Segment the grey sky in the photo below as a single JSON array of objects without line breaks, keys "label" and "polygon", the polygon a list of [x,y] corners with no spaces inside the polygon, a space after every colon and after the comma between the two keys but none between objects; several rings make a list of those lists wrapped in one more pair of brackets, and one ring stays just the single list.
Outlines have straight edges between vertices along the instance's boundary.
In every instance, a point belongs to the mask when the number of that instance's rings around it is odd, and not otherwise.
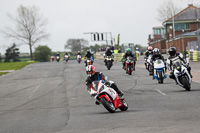
[{"label": "grey sky", "polygon": [[[39,8],[44,17],[47,18],[48,22],[46,29],[50,35],[49,40],[37,43],[43,45],[47,45],[54,51],[64,51],[64,45],[66,41],[70,38],[82,38],[90,40],[90,36],[82,34],[85,32],[112,32],[113,36],[116,38],[119,32],[121,36],[120,43],[131,42],[148,46],[147,45],[147,41],[148,35],[152,33],[152,27],[157,26],[161,26],[161,23],[156,20],[157,10],[162,3],[167,0],[0,0],[0,30],[5,29],[5,25],[6,26],[14,27],[15,25],[8,20],[7,14],[8,12],[14,16],[19,5],[30,6],[34,5]],[[2,33],[0,36],[0,53],[4,54],[7,47],[11,45],[12,41],[4,39]],[[186,8],[189,0],[175,0],[177,7]],[[27,44],[19,47],[21,52],[29,52],[29,48]],[[193,4],[194,3],[200,2],[200,0],[193,0]],[[101,44],[104,42],[99,42],[97,43]]]}]

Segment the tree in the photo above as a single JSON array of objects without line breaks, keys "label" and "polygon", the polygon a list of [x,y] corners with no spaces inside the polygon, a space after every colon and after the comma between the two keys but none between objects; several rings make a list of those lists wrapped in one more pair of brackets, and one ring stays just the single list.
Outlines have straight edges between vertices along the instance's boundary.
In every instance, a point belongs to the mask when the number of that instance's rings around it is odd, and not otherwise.
[{"label": "tree", "polygon": [[65,49],[69,49],[73,52],[71,53],[77,53],[77,51],[80,51],[90,43],[86,40],[84,39],[68,39],[65,45]]},{"label": "tree", "polygon": [[18,8],[16,17],[11,16],[13,15],[8,14],[8,16],[12,21],[16,23],[16,29],[13,29],[8,27],[6,30],[7,32],[4,31],[3,33],[9,38],[13,38],[21,44],[25,44],[29,46],[31,59],[33,59],[32,50],[32,46],[38,42],[42,40],[47,38],[50,35],[46,33],[44,27],[45,26],[47,21],[45,20],[43,16],[39,14],[38,10],[35,6],[29,7],[25,7],[21,5],[19,8]]},{"label": "tree", "polygon": [[18,61],[20,60],[16,58],[19,57],[19,51],[18,53],[19,49],[20,48],[16,48],[16,44],[14,42],[13,44],[10,48],[9,46],[7,50],[6,49],[5,57],[5,61],[3,62],[10,62],[11,58],[13,61],[14,62]]},{"label": "tree", "polygon": [[157,9],[158,13],[157,20],[161,22],[163,22],[167,20],[172,17],[180,11],[180,9],[178,9],[172,1],[168,0],[169,1],[166,1]]},{"label": "tree", "polygon": [[51,49],[47,46],[46,45],[44,46],[39,45],[39,46],[35,48],[34,57],[35,60],[42,61],[49,61],[50,59],[51,53],[52,55]]}]

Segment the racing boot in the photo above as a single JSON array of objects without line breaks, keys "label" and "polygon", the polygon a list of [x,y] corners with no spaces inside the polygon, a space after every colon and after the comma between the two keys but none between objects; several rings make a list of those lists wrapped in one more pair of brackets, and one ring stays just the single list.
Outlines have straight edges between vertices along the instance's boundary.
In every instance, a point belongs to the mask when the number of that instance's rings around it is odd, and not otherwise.
[{"label": "racing boot", "polygon": [[123,95],[124,95],[122,91],[120,90],[119,89],[115,83],[112,83],[111,86],[118,94],[120,100],[123,100],[124,99]]},{"label": "racing boot", "polygon": [[96,101],[95,103],[96,105],[100,105],[100,102]]}]

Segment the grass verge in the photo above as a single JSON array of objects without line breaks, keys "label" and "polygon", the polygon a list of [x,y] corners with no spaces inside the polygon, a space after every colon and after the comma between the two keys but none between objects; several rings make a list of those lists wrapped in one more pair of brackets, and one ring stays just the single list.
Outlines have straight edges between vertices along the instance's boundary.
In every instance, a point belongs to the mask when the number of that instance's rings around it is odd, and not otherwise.
[{"label": "grass verge", "polygon": [[4,75],[5,74],[10,73],[8,72],[0,72],[0,76]]},{"label": "grass verge", "polygon": [[29,61],[27,62],[14,62],[4,63],[0,63],[0,70],[17,70],[22,68],[26,66],[27,65],[34,63],[34,61]]}]

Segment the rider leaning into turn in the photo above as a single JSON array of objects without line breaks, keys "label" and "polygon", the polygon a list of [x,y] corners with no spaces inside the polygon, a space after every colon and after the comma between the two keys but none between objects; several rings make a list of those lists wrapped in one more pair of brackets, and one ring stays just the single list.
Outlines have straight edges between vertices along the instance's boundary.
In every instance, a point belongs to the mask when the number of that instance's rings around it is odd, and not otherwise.
[{"label": "rider leaning into turn", "polygon": [[[157,59],[161,59],[164,63],[164,57],[160,54],[159,53],[159,49],[158,48],[154,48],[152,58],[151,59],[153,65],[153,63],[153,62],[157,60]],[[154,66],[152,65],[153,66],[153,79],[155,79],[154,74]],[[166,65],[165,64],[165,66],[166,66]]]},{"label": "rider leaning into turn", "polygon": [[125,64],[127,57],[133,57],[134,63],[134,67],[136,63],[135,61],[135,57],[131,50],[129,49],[131,48],[128,48],[122,58],[123,60],[122,59],[123,68],[121,69],[125,69]]},{"label": "rider leaning into turn", "polygon": [[[110,81],[106,80],[105,81],[105,77],[104,74],[100,72],[96,72],[95,69],[96,68],[92,65],[88,65],[86,68],[86,72],[88,76],[86,80],[85,80],[87,87],[88,91],[90,91],[92,87],[91,88],[91,83],[96,80],[104,80],[106,85],[107,85],[114,89],[118,94],[120,99],[123,99],[123,93],[117,86],[113,81],[109,80]],[[98,104],[100,103],[96,101],[96,104]]]},{"label": "rider leaning into turn", "polygon": [[175,79],[174,71],[173,66],[174,64],[175,66],[176,62],[182,62],[182,63],[187,69],[192,79],[191,70],[191,68],[184,58],[183,57],[182,53],[176,53],[176,48],[174,47],[170,47],[168,51],[169,55],[170,55],[167,60],[168,68],[170,72],[170,73],[169,77],[173,79]]}]

